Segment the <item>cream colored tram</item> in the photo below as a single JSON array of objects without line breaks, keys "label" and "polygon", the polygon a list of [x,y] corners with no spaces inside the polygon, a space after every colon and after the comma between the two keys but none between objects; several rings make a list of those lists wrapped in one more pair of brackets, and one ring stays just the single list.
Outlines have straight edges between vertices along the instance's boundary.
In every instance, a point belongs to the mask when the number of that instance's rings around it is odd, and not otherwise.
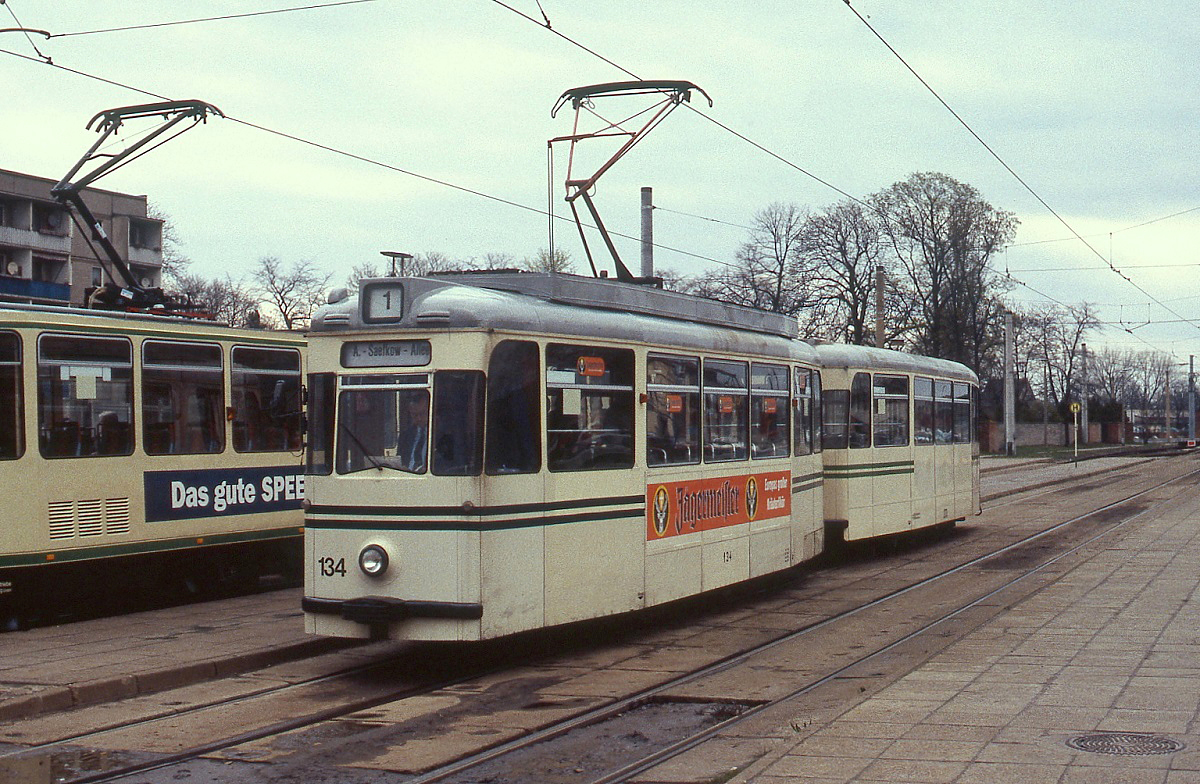
[{"label": "cream colored tram", "polygon": [[359,295],[325,307],[315,316],[309,339],[310,440],[305,537],[306,577],[303,604],[308,632],[325,635],[433,640],[477,640],[649,607],[781,570],[817,555],[823,544],[820,455],[812,449],[818,421],[816,354],[795,336],[795,320],[615,281],[528,272],[366,280]]},{"label": "cream colored tram", "polygon": [[11,628],[33,619],[90,612],[107,602],[117,605],[130,593],[195,589],[207,580],[252,578],[298,566],[302,523],[301,402],[303,338],[295,334],[237,330],[202,321],[147,315],[7,304],[0,308],[0,623]]},{"label": "cream colored tram", "polygon": [[816,346],[823,372],[823,434],[825,517],[830,544],[892,534],[959,521],[979,511],[979,446],[976,435],[978,376],[959,363],[870,347],[821,343]]}]

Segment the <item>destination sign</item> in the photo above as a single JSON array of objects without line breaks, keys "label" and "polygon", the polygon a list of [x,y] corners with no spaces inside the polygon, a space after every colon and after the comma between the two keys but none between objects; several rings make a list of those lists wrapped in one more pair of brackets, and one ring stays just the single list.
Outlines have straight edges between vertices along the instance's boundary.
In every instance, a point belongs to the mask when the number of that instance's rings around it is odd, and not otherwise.
[{"label": "destination sign", "polygon": [[347,368],[387,367],[418,367],[428,365],[431,360],[431,346],[428,340],[380,340],[376,341],[353,341],[343,344],[341,352],[341,365]]}]

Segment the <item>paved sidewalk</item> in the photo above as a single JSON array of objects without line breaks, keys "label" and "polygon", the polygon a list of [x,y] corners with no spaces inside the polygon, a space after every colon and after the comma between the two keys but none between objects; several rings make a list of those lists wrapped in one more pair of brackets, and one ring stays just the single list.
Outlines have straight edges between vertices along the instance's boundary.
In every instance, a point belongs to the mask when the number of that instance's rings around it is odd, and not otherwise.
[{"label": "paved sidewalk", "polygon": [[[357,643],[306,635],[299,607],[299,588],[0,635],[0,721],[149,693],[252,670]],[[1074,464],[1059,464],[1011,458],[986,459],[982,482],[984,501],[1031,485],[1072,480],[1126,466],[1143,458],[1105,458]]]},{"label": "paved sidewalk", "polygon": [[144,694],[256,669],[334,649],[346,643],[306,635],[299,606],[301,589],[288,589],[273,592],[0,635],[0,721]]},{"label": "paved sidewalk", "polygon": [[[1103,536],[991,599],[992,617],[906,675],[861,700],[849,700],[817,729],[796,742],[778,741],[770,752],[730,781],[763,784],[804,781],[826,783],[941,782],[957,784],[1179,784],[1200,782],[1200,603],[1200,498],[1190,492],[1182,501]],[[1178,750],[1153,753],[1175,743]]]}]

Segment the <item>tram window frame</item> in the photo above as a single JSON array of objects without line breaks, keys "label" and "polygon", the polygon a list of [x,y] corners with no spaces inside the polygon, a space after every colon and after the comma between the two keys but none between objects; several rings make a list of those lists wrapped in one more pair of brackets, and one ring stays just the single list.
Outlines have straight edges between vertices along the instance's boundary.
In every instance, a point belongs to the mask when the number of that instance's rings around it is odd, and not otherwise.
[{"label": "tram window frame", "polygon": [[651,353],[647,355],[646,374],[647,398],[647,422],[646,457],[648,466],[693,465],[701,463],[700,421],[701,415],[700,357],[684,356]]},{"label": "tram window frame", "polygon": [[812,437],[813,421],[813,372],[810,368],[796,367],[793,370],[793,395],[792,393],[794,455],[798,457],[811,454],[815,451]]},{"label": "tram window frame", "polygon": [[483,462],[485,374],[478,370],[439,370],[434,373],[433,393],[431,469],[435,476],[479,476],[482,470]]},{"label": "tram window frame", "polygon": [[923,446],[935,444],[935,414],[934,383],[932,378],[914,377],[913,389],[914,395],[914,441],[916,445]]},{"label": "tram window frame", "polygon": [[832,389],[823,391],[822,402],[822,433],[823,445],[825,449],[847,449],[848,445],[850,391],[846,389]]},{"label": "tram window frame", "polygon": [[953,443],[953,429],[954,425],[952,387],[952,381],[938,379],[934,381],[934,435],[936,444],[948,444]]},{"label": "tram window frame", "polygon": [[25,451],[24,403],[23,384],[24,373],[23,364],[23,345],[20,333],[8,331],[0,331],[0,460],[13,460],[21,458]]},{"label": "tram window frame", "polygon": [[812,436],[813,452],[818,454],[824,451],[823,417],[817,414],[823,410],[823,379],[820,371],[813,369],[811,373],[813,407],[812,426]]},{"label": "tram window frame", "polygon": [[305,474],[309,477],[327,477],[334,472],[334,430],[337,412],[337,373],[308,373],[307,379],[308,397],[308,442],[305,446]]},{"label": "tram window frame", "polygon": [[[702,392],[704,404],[703,435],[704,463],[716,463],[743,461],[749,459],[749,362],[743,361],[704,358],[702,362]],[[730,382],[740,381],[740,386],[734,386]]]},{"label": "tram window frame", "polygon": [[[791,375],[786,365],[752,362],[750,373],[750,446],[752,459],[764,459],[791,456]],[[771,415],[776,417],[772,422]]]},{"label": "tram window frame", "polygon": [[635,355],[633,349],[578,344],[548,343],[545,350],[546,398],[546,457],[548,469],[553,472],[565,472],[631,468],[634,464],[634,395]]},{"label": "tram window frame", "polygon": [[307,379],[309,422],[305,467],[306,476],[327,476],[332,474],[335,454],[334,445],[337,385],[337,374],[330,372],[308,374]]},{"label": "tram window frame", "polygon": [[135,446],[134,416],[133,345],[130,339],[83,334],[46,332],[38,336],[37,356],[39,449],[43,457],[50,459],[82,457],[107,457],[132,455]]},{"label": "tram window frame", "polygon": [[869,448],[871,444],[872,422],[872,412],[871,408],[872,396],[871,375],[866,372],[856,372],[851,380],[848,413],[848,427],[847,434],[849,449]]},{"label": "tram window frame", "polygon": [[974,384],[970,384],[970,443],[978,443],[978,427],[979,405],[979,387]]},{"label": "tram window frame", "polygon": [[372,469],[389,469],[413,475],[422,475],[428,472],[429,462],[431,381],[428,373],[405,374],[376,373],[357,375],[343,375],[338,380],[337,432],[335,469],[340,476]]},{"label": "tram window frame", "polygon": [[493,348],[488,364],[485,439],[484,470],[487,475],[537,474],[541,469],[542,451],[541,398],[541,361],[538,343],[531,341],[510,339],[501,341]]},{"label": "tram window frame", "polygon": [[971,412],[970,385],[964,382],[953,382],[952,392],[953,398],[953,426],[952,443],[971,443]]},{"label": "tram window frame", "polygon": [[884,447],[909,446],[910,428],[909,399],[910,384],[908,376],[892,374],[875,374],[873,380],[873,430],[874,447]]},{"label": "tram window frame", "polygon": [[[302,361],[299,350],[274,346],[234,345],[230,351],[230,402],[233,411],[232,428],[234,452],[245,453],[298,452],[303,448],[301,395]],[[273,357],[275,361],[256,362]],[[264,409],[263,398],[269,401]]]},{"label": "tram window frame", "polygon": [[[148,339],[142,342],[142,367],[140,379],[143,451],[148,455],[217,454],[224,452],[226,440],[225,415],[224,356],[220,343]],[[166,435],[165,448],[160,447]],[[176,391],[181,393],[176,401]]]}]

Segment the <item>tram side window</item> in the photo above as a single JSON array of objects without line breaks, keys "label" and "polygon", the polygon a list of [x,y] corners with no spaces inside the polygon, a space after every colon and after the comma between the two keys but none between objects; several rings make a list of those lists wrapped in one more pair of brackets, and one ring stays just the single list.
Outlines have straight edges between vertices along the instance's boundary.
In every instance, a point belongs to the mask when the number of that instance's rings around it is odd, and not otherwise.
[{"label": "tram side window", "polygon": [[142,398],[143,448],[150,455],[220,453],[225,447],[223,366],[221,346],[214,344],[189,343],[148,340],[143,343]]},{"label": "tram side window", "polygon": [[812,443],[814,452],[819,453],[824,450],[822,417],[816,413],[823,410],[822,376],[818,370],[811,370],[811,379],[812,410],[814,413],[812,419]]},{"label": "tram side window", "polygon": [[953,382],[953,443],[970,443],[972,439],[971,404],[970,385],[958,382]]},{"label": "tram side window", "polygon": [[909,441],[909,380],[907,376],[897,376],[877,374],[874,378],[874,385],[873,389],[875,402],[874,417],[874,443],[876,447],[897,446],[907,446]]},{"label": "tram side window", "polygon": [[700,391],[698,358],[652,355],[647,357],[647,463],[652,466],[694,464],[700,462]]},{"label": "tram side window", "polygon": [[813,406],[811,378],[812,371],[804,368],[794,368],[795,390],[793,400],[793,406],[795,411],[794,422],[794,451],[797,456],[811,454],[813,451],[812,436]]},{"label": "tram side window", "polygon": [[934,382],[935,392],[935,440],[936,444],[952,443],[953,439],[954,419],[953,411],[952,382],[939,380]]},{"label": "tram side window", "polygon": [[335,415],[336,373],[317,373],[308,375],[308,408],[310,417],[306,461],[306,474],[315,476],[331,474],[333,469],[333,455]]},{"label": "tram side window", "polygon": [[703,389],[705,409],[704,434],[705,462],[720,462],[746,459],[748,455],[748,368],[745,362],[714,360],[705,360],[703,364]]},{"label": "tram side window", "polygon": [[823,393],[823,403],[822,407],[823,417],[822,435],[824,447],[830,449],[845,449],[848,445],[848,426],[850,395],[848,390],[828,390]]},{"label": "tram side window", "polygon": [[299,352],[293,349],[262,348],[237,346],[233,348],[231,356],[231,393],[234,412],[233,425],[233,446],[239,452],[299,451],[302,443],[300,389],[301,368]]},{"label": "tram side window", "polygon": [[548,344],[546,351],[547,415],[547,463],[551,471],[572,471],[631,467],[634,461],[633,438],[633,380],[634,354],[632,350],[558,344]]},{"label": "tram side window", "polygon": [[751,449],[753,458],[786,457],[790,454],[790,441],[789,436],[791,411],[788,367],[754,363],[751,366]]},{"label": "tram side window", "polygon": [[528,341],[507,340],[499,343],[492,352],[488,367],[486,428],[485,469],[488,474],[536,473],[541,467],[540,404],[540,369],[537,343]]},{"label": "tram side window", "polygon": [[432,460],[432,471],[435,475],[452,476],[478,476],[482,467],[484,421],[484,374],[480,371],[447,371],[436,371],[434,379],[434,394]]},{"label": "tram side window", "polygon": [[70,335],[43,334],[38,341],[38,402],[40,451],[46,457],[130,455],[133,450],[132,345],[128,339]]},{"label": "tram side window", "polygon": [[933,380],[929,378],[917,377],[914,380],[914,398],[915,442],[919,445],[934,444],[935,417],[934,412],[934,394]]},{"label": "tram side window", "polygon": [[866,373],[856,373],[851,384],[850,396],[848,440],[850,448],[865,448],[871,446],[871,382],[870,375]]},{"label": "tram side window", "polygon": [[24,451],[24,425],[22,389],[21,345],[20,338],[16,333],[0,332],[0,460],[15,459],[21,457]]}]

